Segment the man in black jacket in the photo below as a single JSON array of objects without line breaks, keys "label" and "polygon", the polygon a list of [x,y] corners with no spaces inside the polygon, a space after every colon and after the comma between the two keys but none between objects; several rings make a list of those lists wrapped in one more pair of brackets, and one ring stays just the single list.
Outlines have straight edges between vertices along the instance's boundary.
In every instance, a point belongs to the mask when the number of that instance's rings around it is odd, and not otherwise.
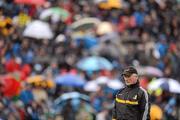
[{"label": "man in black jacket", "polygon": [[148,93],[143,88],[139,86],[138,76],[138,72],[137,71],[134,67],[130,66],[123,71],[122,75],[125,81],[126,87],[118,91],[117,95],[116,93],[115,104],[113,109],[113,113],[112,120],[150,120],[150,107]]}]

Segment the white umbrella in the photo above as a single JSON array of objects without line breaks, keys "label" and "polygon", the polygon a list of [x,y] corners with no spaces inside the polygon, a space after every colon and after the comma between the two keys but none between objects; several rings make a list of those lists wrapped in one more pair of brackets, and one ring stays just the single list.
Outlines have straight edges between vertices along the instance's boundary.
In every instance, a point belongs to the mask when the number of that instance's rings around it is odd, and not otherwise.
[{"label": "white umbrella", "polygon": [[84,87],[84,90],[90,92],[97,92],[100,88],[100,86],[95,82],[97,81],[90,81],[86,83]]},{"label": "white umbrella", "polygon": [[25,29],[23,33],[23,36],[28,37],[39,39],[49,39],[53,38],[53,33],[48,23],[40,21],[41,20],[36,20],[34,21],[33,21],[30,23],[28,25]]},{"label": "white umbrella", "polygon": [[110,33],[114,32],[114,30],[113,25],[109,22],[100,22],[102,23],[98,24],[96,32],[98,35],[110,34]]},{"label": "white umbrella", "polygon": [[107,84],[108,87],[113,89],[116,90],[120,89],[124,87],[124,84],[118,80],[110,80]]},{"label": "white umbrella", "polygon": [[161,79],[154,80],[148,85],[148,89],[151,90],[155,90],[159,88],[161,88],[165,90],[168,90],[169,92],[176,93],[180,93],[180,83],[176,80],[169,78],[159,78]]},{"label": "white umbrella", "polygon": [[180,84],[177,80],[171,79],[168,81],[170,92],[176,93],[180,93]]},{"label": "white umbrella", "polygon": [[161,79],[157,79],[152,81],[148,84],[148,89],[151,90],[155,90],[159,88],[161,84],[165,82],[165,79],[163,78],[159,78]]},{"label": "white umbrella", "polygon": [[163,72],[159,69],[155,67],[149,66],[145,68],[147,69],[146,70],[147,74],[149,74],[152,75],[150,74],[161,77],[163,76]]},{"label": "white umbrella", "polygon": [[104,76],[102,76],[98,77],[95,81],[98,82],[96,83],[100,85],[103,84],[107,84],[109,80],[108,78]]},{"label": "white umbrella", "polygon": [[158,68],[151,66],[143,66],[145,67],[141,66],[139,67],[137,67],[139,75],[144,75],[153,76],[162,77],[163,76],[163,72]]}]

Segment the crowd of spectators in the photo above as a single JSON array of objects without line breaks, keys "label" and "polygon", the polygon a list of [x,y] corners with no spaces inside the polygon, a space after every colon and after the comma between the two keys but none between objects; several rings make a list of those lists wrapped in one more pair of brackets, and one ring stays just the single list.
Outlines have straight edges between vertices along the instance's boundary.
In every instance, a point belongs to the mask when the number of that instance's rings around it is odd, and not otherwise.
[{"label": "crowd of spectators", "polygon": [[[145,75],[140,76],[140,80],[149,83],[152,79],[163,78],[172,78],[180,83],[180,16],[180,1],[178,0],[100,0],[46,0],[42,5],[16,3],[15,0],[1,0],[0,3],[0,81],[0,118],[4,120],[6,119],[11,120],[49,120],[54,119],[61,120],[111,120],[111,111],[116,90],[112,90],[101,84],[99,89],[94,92],[88,92],[80,87],[70,87],[57,85],[54,80],[56,76],[67,74],[77,74],[87,81],[92,81],[104,76],[109,79],[117,79],[123,83],[120,73],[122,69],[127,66],[132,65],[138,67],[142,67],[151,66],[163,72],[163,76]],[[163,91],[151,93],[152,104],[155,104],[161,108],[162,114],[161,119],[172,120],[178,120],[178,113],[179,106],[177,101],[179,94]],[[55,99],[67,92],[72,92],[74,91],[88,95],[90,100],[90,104],[92,108],[90,112],[86,112],[86,103],[82,102],[78,110],[74,110],[69,102],[65,105],[62,111],[55,115],[53,114],[52,105]],[[112,65],[114,69],[108,70],[103,69],[95,70],[84,70],[77,68],[77,63],[83,58],[89,56],[99,56],[108,60]],[[42,38],[38,39],[34,37],[28,37],[24,35],[24,31],[29,24],[35,20],[39,20],[48,24],[54,36],[50,38]],[[96,18],[102,23],[108,23],[108,27],[98,31],[98,25],[92,27],[86,26],[88,28],[78,28],[78,30],[72,29],[71,24],[84,18]],[[65,20],[61,16],[57,19],[56,17],[50,17],[47,19],[41,19],[40,16],[45,10],[53,7],[57,7],[65,10],[69,13]],[[51,87],[33,85],[26,82],[29,77],[38,75],[41,75],[55,83]],[[7,82],[11,78],[16,80],[13,83],[14,87]],[[10,87],[11,91],[4,91],[4,86]],[[84,42],[89,40],[95,43]],[[41,94],[38,99],[37,93]],[[108,1],[111,6],[106,3]]]}]

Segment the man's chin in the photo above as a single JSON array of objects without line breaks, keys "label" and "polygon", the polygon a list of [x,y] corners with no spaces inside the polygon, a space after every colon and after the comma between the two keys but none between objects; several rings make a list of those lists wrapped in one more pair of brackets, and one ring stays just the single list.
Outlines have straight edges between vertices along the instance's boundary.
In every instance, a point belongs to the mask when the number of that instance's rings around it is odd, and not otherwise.
[{"label": "man's chin", "polygon": [[128,86],[129,85],[132,85],[132,83],[124,83]]}]

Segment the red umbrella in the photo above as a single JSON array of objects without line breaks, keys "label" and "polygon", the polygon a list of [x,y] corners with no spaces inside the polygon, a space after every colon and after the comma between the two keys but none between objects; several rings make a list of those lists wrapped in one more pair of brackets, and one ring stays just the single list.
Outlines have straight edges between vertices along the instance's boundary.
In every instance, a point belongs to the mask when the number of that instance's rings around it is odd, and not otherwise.
[{"label": "red umbrella", "polygon": [[20,70],[20,65],[14,60],[16,59],[11,59],[5,63],[5,68],[7,72],[12,72]]},{"label": "red umbrella", "polygon": [[20,82],[19,82],[12,77],[10,76],[5,76],[2,83],[2,91],[4,95],[4,96],[8,97],[12,97],[18,94],[20,89]]},{"label": "red umbrella", "polygon": [[33,5],[31,4],[36,5],[42,5],[47,1],[45,0],[13,0],[16,2],[14,3],[23,4],[28,4]]},{"label": "red umbrella", "polygon": [[21,69],[21,73],[22,72],[27,76],[31,73],[32,69],[30,65],[28,64],[24,64]]}]

